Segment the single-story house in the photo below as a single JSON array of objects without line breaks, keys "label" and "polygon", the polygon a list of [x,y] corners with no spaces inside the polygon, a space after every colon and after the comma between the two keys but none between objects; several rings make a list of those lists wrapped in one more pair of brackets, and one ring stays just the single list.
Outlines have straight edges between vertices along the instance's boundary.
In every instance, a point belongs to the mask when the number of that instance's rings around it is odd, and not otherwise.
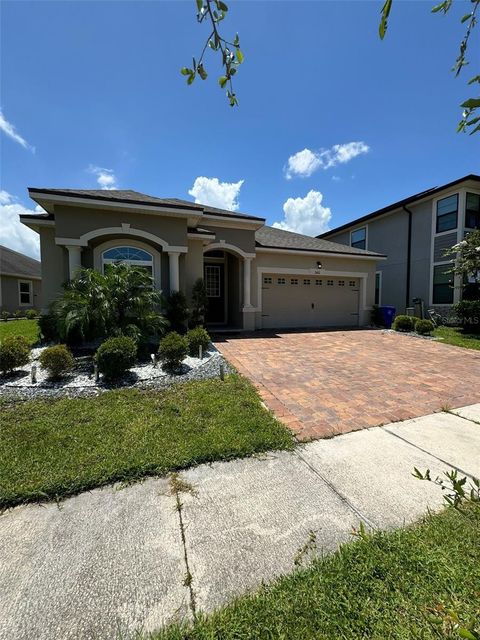
[{"label": "single-story house", "polygon": [[0,246],[0,311],[7,311],[12,313],[18,310],[23,311],[34,308],[39,309],[41,302],[42,293],[41,272],[41,265],[39,261],[4,246]]},{"label": "single-story house", "polygon": [[20,216],[21,222],[40,234],[43,289],[43,312],[60,293],[64,282],[74,277],[79,267],[89,267],[102,271],[106,264],[119,261],[140,266],[150,271],[155,286],[167,293],[179,289],[189,296],[196,279],[204,278],[209,302],[207,322],[211,326],[249,330],[264,328],[356,326],[367,324],[374,301],[376,263],[385,257],[380,254],[266,226],[264,218],[216,208],[183,200],[158,198],[129,190],[86,190],[29,188],[29,195],[47,213]]}]

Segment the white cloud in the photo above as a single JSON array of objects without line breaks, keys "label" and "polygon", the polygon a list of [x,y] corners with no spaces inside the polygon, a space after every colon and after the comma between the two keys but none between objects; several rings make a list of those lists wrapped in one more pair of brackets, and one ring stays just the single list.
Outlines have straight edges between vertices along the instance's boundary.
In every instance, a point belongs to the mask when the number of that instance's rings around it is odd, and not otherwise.
[{"label": "white cloud", "polygon": [[44,213],[43,209],[37,205],[36,209],[28,209],[18,202],[18,199],[7,192],[1,189],[0,194],[0,244],[7,247],[38,259],[40,254],[38,234],[21,223],[19,219],[19,215]]},{"label": "white cloud", "polygon": [[330,208],[322,206],[323,193],[311,189],[308,194],[303,198],[288,198],[283,206],[284,216],[284,220],[274,223],[273,227],[312,236],[318,235],[328,230],[328,224],[332,215]]},{"label": "white cloud", "polygon": [[35,147],[31,146],[23,137],[18,134],[15,128],[11,123],[7,121],[1,110],[0,111],[0,130],[4,132],[6,135],[26,149],[30,150],[33,153],[35,153]]},{"label": "white cloud", "polygon": [[309,177],[315,171],[320,168],[325,170],[348,162],[359,155],[367,153],[370,149],[368,145],[361,141],[337,144],[328,149],[322,149],[318,151],[313,151],[307,148],[289,157],[287,164],[284,170],[286,178],[290,179],[295,176],[304,177]]},{"label": "white cloud", "polygon": [[118,188],[117,179],[113,170],[92,165],[90,165],[87,170],[88,172],[93,174],[96,176],[98,185],[105,190],[114,190]]},{"label": "white cloud", "polygon": [[306,148],[303,150],[298,152],[292,156],[289,157],[287,166],[285,170],[287,179],[297,175],[304,177],[308,177],[321,166],[321,161],[319,155]]},{"label": "white cloud", "polygon": [[235,183],[220,182],[217,178],[210,178],[199,176],[195,180],[192,188],[187,192],[194,197],[196,203],[204,204],[233,211],[238,210],[239,206],[238,198],[240,190],[245,180],[241,180]]}]

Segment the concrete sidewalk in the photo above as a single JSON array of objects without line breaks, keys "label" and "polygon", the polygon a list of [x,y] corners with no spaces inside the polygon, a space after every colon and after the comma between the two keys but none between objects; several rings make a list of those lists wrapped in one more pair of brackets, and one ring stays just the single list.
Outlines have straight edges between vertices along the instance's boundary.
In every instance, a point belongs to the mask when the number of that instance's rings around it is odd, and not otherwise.
[{"label": "concrete sidewalk", "polygon": [[[192,609],[210,610],[280,574],[291,571],[300,548],[308,541],[310,531],[316,532],[318,553],[330,552],[351,536],[351,529],[362,521],[373,528],[397,527],[421,517],[428,507],[437,508],[443,503],[439,488],[411,477],[413,466],[438,474],[455,467],[463,474],[480,476],[480,404],[454,411],[457,415],[442,413],[309,443],[291,453],[275,452],[262,457],[198,466],[179,475],[193,489],[177,495],[182,505],[180,511],[167,479],[151,479],[126,488],[110,487],[89,492],[56,504],[21,506],[0,515],[0,640],[102,639],[129,638],[139,631],[148,631],[191,615]],[[184,579],[191,573],[191,585]]]}]

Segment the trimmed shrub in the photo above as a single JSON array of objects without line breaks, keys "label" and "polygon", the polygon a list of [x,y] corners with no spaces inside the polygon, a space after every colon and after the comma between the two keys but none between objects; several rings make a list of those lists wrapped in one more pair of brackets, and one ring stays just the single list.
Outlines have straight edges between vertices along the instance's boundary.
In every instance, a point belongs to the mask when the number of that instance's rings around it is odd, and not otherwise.
[{"label": "trimmed shrub", "polygon": [[202,326],[198,326],[194,328],[189,330],[186,335],[189,347],[189,356],[198,356],[199,352],[199,348],[201,345],[204,353],[208,347],[210,343],[210,336],[208,332]]},{"label": "trimmed shrub", "polygon": [[56,319],[53,315],[48,314],[44,315],[40,315],[38,322],[39,326],[40,333],[43,340],[47,342],[58,340],[59,336],[58,328]]},{"label": "trimmed shrub", "polygon": [[458,318],[465,333],[480,333],[480,300],[463,300],[453,306],[454,311]]},{"label": "trimmed shrub", "polygon": [[393,324],[393,328],[395,331],[408,332],[413,331],[414,327],[414,321],[412,316],[403,315],[399,315],[395,317]]},{"label": "trimmed shrub", "polygon": [[128,336],[120,336],[116,337],[111,337],[101,344],[96,353],[95,358],[99,371],[103,374],[106,379],[111,380],[121,377],[127,370],[135,364],[137,352],[137,344],[135,340]]},{"label": "trimmed shrub", "polygon": [[50,378],[55,379],[60,378],[72,370],[74,363],[74,358],[66,345],[54,345],[43,350],[39,357],[39,361],[42,368],[47,370]]},{"label": "trimmed shrub", "polygon": [[171,331],[176,332],[184,333],[186,329],[189,313],[186,296],[182,291],[175,291],[166,299],[166,317],[169,323]]},{"label": "trimmed shrub", "polygon": [[1,314],[2,319],[6,322],[11,316],[10,312],[6,311],[2,311]]},{"label": "trimmed shrub", "polygon": [[17,309],[13,314],[15,318],[20,318],[24,317],[24,311],[19,309]]},{"label": "trimmed shrub", "polygon": [[11,373],[14,369],[28,364],[30,359],[30,345],[24,336],[9,336],[4,339],[0,346],[0,370],[5,374]]},{"label": "trimmed shrub", "polygon": [[420,335],[431,335],[434,328],[433,322],[427,319],[417,319],[415,326],[415,331]]},{"label": "trimmed shrub", "polygon": [[189,344],[186,337],[180,335],[176,332],[169,332],[160,342],[158,352],[159,359],[162,362],[165,369],[175,371],[179,368],[184,358],[187,356],[189,348]]},{"label": "trimmed shrub", "polygon": [[189,322],[189,326],[193,328],[197,326],[202,325],[205,321],[206,312],[208,307],[208,299],[203,278],[198,278],[195,282],[192,288],[191,299],[191,308]]},{"label": "trimmed shrub", "polygon": [[38,313],[37,310],[33,309],[28,309],[25,315],[27,319],[32,320],[36,319],[38,317]]}]

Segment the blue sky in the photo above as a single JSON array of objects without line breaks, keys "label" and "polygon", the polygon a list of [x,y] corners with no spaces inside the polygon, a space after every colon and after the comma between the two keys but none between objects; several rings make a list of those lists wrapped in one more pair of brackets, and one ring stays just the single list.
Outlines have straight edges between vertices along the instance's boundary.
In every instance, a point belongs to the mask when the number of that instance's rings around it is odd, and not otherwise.
[{"label": "blue sky", "polygon": [[[205,59],[209,80],[188,87],[178,70],[201,51],[207,28],[196,24],[194,1],[16,2],[2,1],[1,160],[1,243],[36,255],[36,238],[14,221],[18,212],[35,207],[26,194],[27,187],[129,188],[160,196],[192,199],[230,206],[305,233],[318,233],[406,196],[479,170],[480,138],[456,134],[460,102],[468,96],[467,73],[456,80],[450,71],[463,31],[458,19],[467,11],[468,3],[457,2],[448,16],[430,14],[431,2],[394,2],[389,31],[383,43],[378,38],[378,19],[382,2],[232,2],[223,29],[227,37],[239,33],[245,61],[234,82],[240,107],[231,109],[216,81],[220,68],[212,53]],[[479,59],[478,36],[470,57]]]}]

